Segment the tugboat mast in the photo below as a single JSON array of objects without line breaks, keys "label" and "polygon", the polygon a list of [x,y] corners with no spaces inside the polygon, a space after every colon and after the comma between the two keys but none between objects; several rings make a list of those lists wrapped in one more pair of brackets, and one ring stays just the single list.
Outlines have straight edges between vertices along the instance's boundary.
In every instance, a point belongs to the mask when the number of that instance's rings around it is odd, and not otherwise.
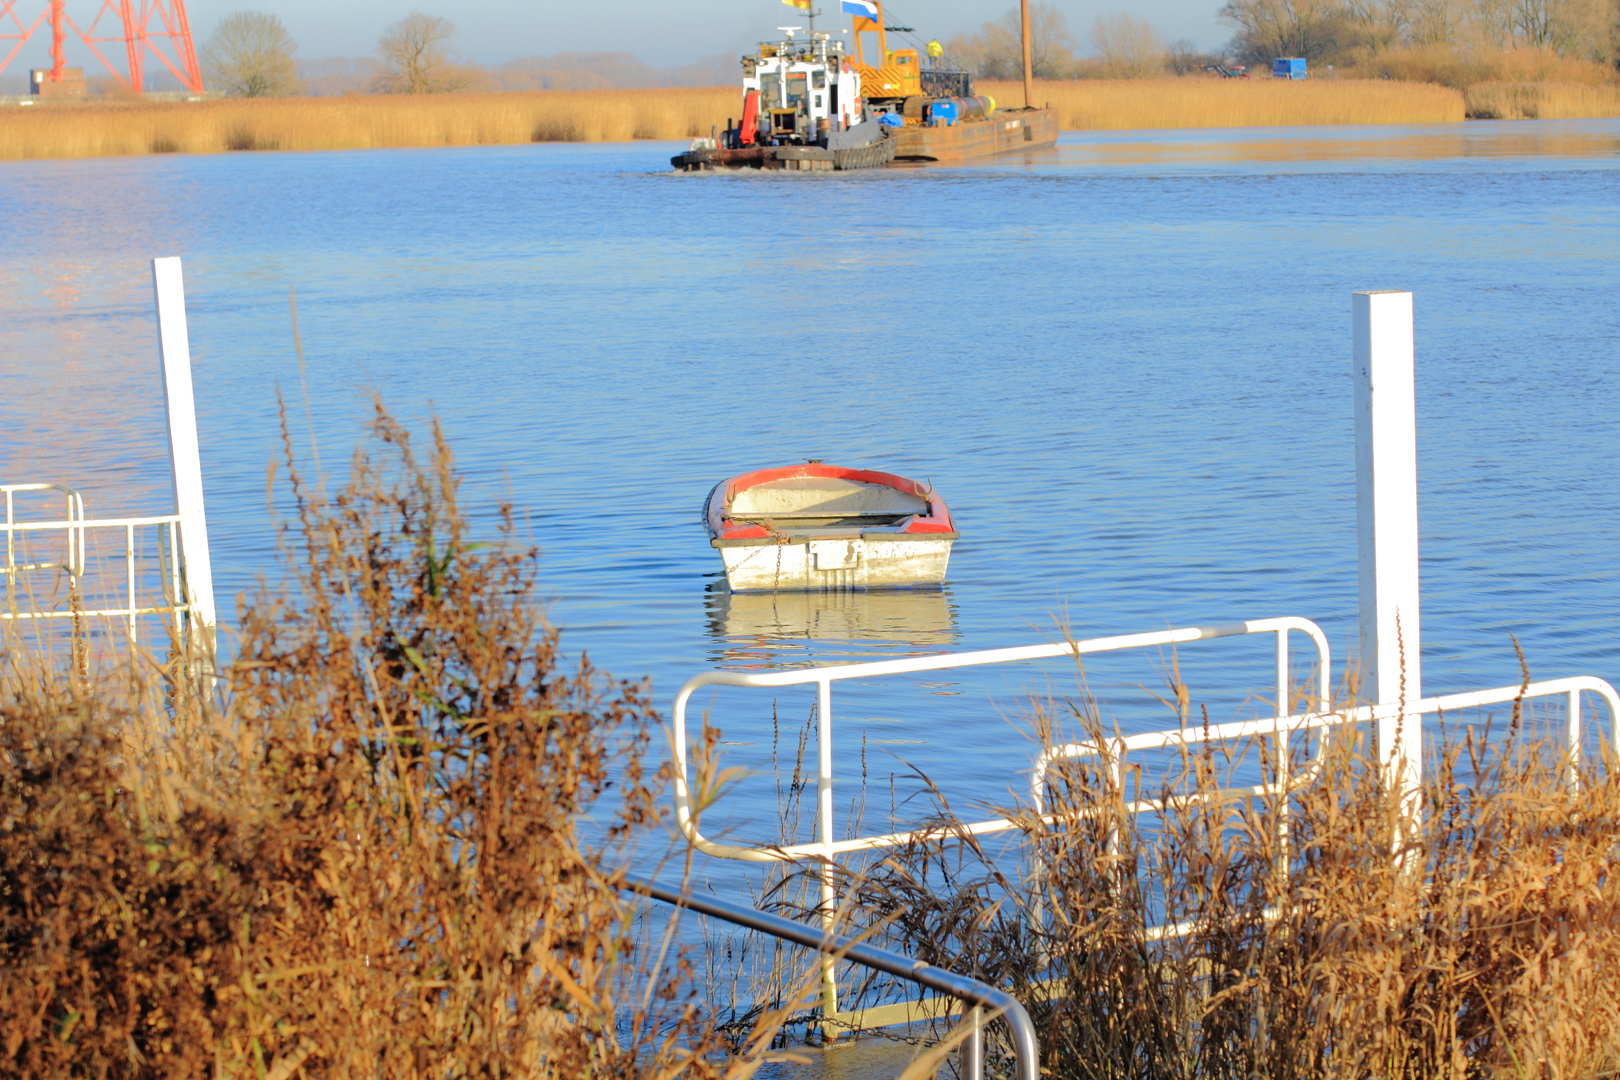
[{"label": "tugboat mast", "polygon": [[1024,102],[1026,109],[1033,108],[1032,97],[1032,55],[1030,25],[1029,0],[1021,0],[1020,12],[1021,46],[1022,50]]}]

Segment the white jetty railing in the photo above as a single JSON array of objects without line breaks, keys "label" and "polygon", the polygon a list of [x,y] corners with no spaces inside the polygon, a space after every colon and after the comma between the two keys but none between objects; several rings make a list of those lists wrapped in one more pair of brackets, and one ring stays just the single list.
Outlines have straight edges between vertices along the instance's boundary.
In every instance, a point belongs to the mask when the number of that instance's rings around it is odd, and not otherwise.
[{"label": "white jetty railing", "polygon": [[[946,831],[921,830],[834,840],[832,684],[841,681],[1096,654],[1263,633],[1276,635],[1277,708],[1286,716],[1290,698],[1289,633],[1296,630],[1310,638],[1316,650],[1316,700],[1320,709],[1327,706],[1331,660],[1326,634],[1308,619],[1278,618],[1215,626],[1194,627],[1013,648],[918,657],[770,673],[706,672],[689,679],[676,696],[673,713],[675,770],[674,793],[678,826],[698,850],[712,856],[754,862],[813,860],[820,865],[821,916],[827,933],[835,929],[834,861],[838,855],[856,851],[891,848],[925,838],[963,832],[981,836],[1020,827],[1004,817],[964,824]],[[787,846],[722,844],[701,835],[691,799],[688,764],[687,709],[693,693],[705,686],[774,688],[813,684],[817,686],[817,842]],[[822,962],[822,1005],[825,1016],[837,1012],[837,995],[832,961]],[[1279,720],[1260,722],[1275,728]]]},{"label": "white jetty railing", "polygon": [[[1291,739],[1340,724],[1374,724],[1377,751],[1412,821],[1419,814],[1423,716],[1538,698],[1561,697],[1565,700],[1565,747],[1575,763],[1583,751],[1582,694],[1598,697],[1609,715],[1609,737],[1620,752],[1620,694],[1603,678],[1574,677],[1424,698],[1421,667],[1412,294],[1404,292],[1367,292],[1352,295],[1352,360],[1356,391],[1357,520],[1361,691],[1368,701],[1334,711],[1329,704],[1331,665],[1327,638],[1315,623],[1299,618],[1270,619],[1031,646],[768,673],[706,672],[691,678],[678,692],[674,707],[675,804],[678,825],[697,850],[713,856],[753,862],[808,861],[820,865],[821,918],[829,933],[835,921],[835,859],[850,852],[885,849],[932,837],[990,834],[1019,827],[1005,818],[835,841],[832,789],[832,687],[835,682],[1179,644],[1254,633],[1276,633],[1276,716],[1205,727],[1158,731],[1048,748],[1035,763],[1030,802],[1038,815],[1046,805],[1048,775],[1055,761],[1089,756],[1104,757],[1119,784],[1128,754],[1179,749],[1246,738],[1269,738],[1278,741],[1276,781],[1256,787],[1199,793],[1195,798],[1264,794],[1308,781],[1320,758],[1299,775],[1289,776]],[[691,803],[686,715],[693,692],[705,686],[768,688],[817,685],[817,841],[786,846],[717,843],[701,834]],[[1290,713],[1289,632],[1305,633],[1317,649],[1315,707],[1303,713]],[[838,1012],[833,963],[822,960],[822,1010],[828,1017]],[[1133,815],[1165,810],[1162,800],[1140,800],[1125,807]],[[1156,927],[1155,937],[1185,933],[1186,926]]]},{"label": "white jetty railing", "polygon": [[[58,484],[0,484],[5,500],[5,563],[0,569],[5,579],[6,602],[0,620],[16,623],[45,620],[116,619],[124,623],[130,643],[138,642],[140,616],[161,616],[171,620],[177,639],[184,631],[184,618],[188,609],[184,597],[178,539],[181,515],[94,519],[87,517],[82,494]],[[106,603],[86,608],[85,585],[90,576],[88,552],[104,553],[105,548],[94,540],[95,533],[114,532],[119,570],[93,576],[102,589],[121,589],[121,594],[102,594]],[[62,519],[19,520],[18,495],[52,491],[63,494],[66,514]],[[144,578],[141,554],[155,546],[158,557],[159,599],[143,603],[140,586]],[[33,587],[35,575],[54,571],[67,577],[69,608],[62,609],[54,596]],[[44,551],[64,553],[58,560],[44,555]],[[144,533],[156,529],[155,545]]]},{"label": "white jetty railing", "polygon": [[[154,291],[176,513],[96,519],[87,517],[84,499],[76,490],[54,483],[0,484],[5,500],[3,576],[6,600],[0,623],[5,626],[63,620],[81,620],[89,617],[123,621],[131,645],[137,644],[142,616],[161,616],[170,621],[178,641],[189,627],[198,632],[194,645],[211,652],[216,618],[195,416],[181,261],[173,257],[153,260]],[[62,494],[63,517],[28,521],[19,517],[19,496],[50,492]],[[33,588],[38,575],[53,572],[67,576],[68,606],[62,609],[52,592]],[[143,554],[155,546],[158,564],[156,597],[142,594]],[[87,579],[93,578],[105,603],[87,609],[82,607]],[[107,573],[87,574],[93,554],[97,561],[122,559],[122,567]],[[94,538],[108,532],[121,535],[116,545],[99,545]],[[121,578],[121,598],[112,582]]]}]

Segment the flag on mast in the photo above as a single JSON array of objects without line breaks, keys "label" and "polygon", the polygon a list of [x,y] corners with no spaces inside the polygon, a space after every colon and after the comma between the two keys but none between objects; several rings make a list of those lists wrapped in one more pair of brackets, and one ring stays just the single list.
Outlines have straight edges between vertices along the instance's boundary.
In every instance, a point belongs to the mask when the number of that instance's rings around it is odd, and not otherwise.
[{"label": "flag on mast", "polygon": [[842,0],[842,11],[853,16],[855,20],[854,32],[870,28],[876,28],[880,15],[878,4],[873,0]]},{"label": "flag on mast", "polygon": [[785,5],[808,11],[812,5],[812,0],[781,0]]}]

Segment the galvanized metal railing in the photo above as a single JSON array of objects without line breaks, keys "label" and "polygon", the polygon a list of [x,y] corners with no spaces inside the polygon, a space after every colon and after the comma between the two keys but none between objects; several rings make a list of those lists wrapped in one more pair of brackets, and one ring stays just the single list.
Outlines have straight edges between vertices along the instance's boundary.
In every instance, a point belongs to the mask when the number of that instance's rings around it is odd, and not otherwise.
[{"label": "galvanized metal railing", "polygon": [[[943,968],[834,933],[831,928],[816,929],[776,915],[663,886],[655,882],[629,880],[620,888],[815,950],[830,958],[841,959],[892,975],[963,1002],[972,1015],[964,1022],[972,1025],[961,1047],[962,1078],[976,1080],[983,1076],[983,1024],[999,1018],[1009,1026],[1017,1059],[1016,1080],[1037,1080],[1039,1067],[1038,1043],[1033,1023],[1020,1001],[1004,990]],[[978,1010],[989,1010],[987,1018]]]},{"label": "galvanized metal railing", "polygon": [[[6,603],[0,621],[16,623],[93,618],[116,619],[124,622],[130,644],[138,643],[141,616],[158,616],[170,620],[177,639],[183,632],[187,611],[180,532],[182,519],[179,514],[99,519],[88,518],[82,494],[57,483],[0,484],[5,503],[5,561],[0,571],[5,577]],[[117,576],[123,599],[90,608],[82,607],[91,544],[87,534],[107,530],[121,534],[122,571]],[[55,571],[66,574],[71,601],[67,609],[41,607],[23,575]],[[18,520],[17,495],[40,492],[62,493],[66,515],[63,519]],[[159,597],[146,603],[140,593],[142,530],[155,529],[158,560]],[[60,533],[63,560],[35,557],[36,541],[47,538]],[[99,579],[103,586],[113,586],[112,574]]]},{"label": "galvanized metal railing", "polygon": [[[1331,659],[1327,637],[1315,623],[1301,618],[1286,617],[1212,626],[1186,628],[985,651],[939,655],[769,673],[705,672],[687,681],[677,695],[673,712],[675,769],[674,794],[678,826],[698,850],[713,856],[755,862],[816,860],[821,863],[820,902],[824,930],[831,933],[834,917],[835,856],[854,851],[892,848],[934,835],[985,834],[1014,830],[1021,826],[1004,817],[961,825],[946,832],[927,830],[859,837],[836,842],[832,792],[832,685],[839,681],[1088,655],[1264,633],[1276,635],[1277,712],[1286,717],[1290,700],[1289,636],[1292,631],[1306,635],[1315,646],[1318,709],[1327,708]],[[721,844],[702,836],[690,797],[687,754],[687,708],[693,692],[708,685],[771,688],[815,684],[817,688],[817,842],[785,846]],[[837,990],[832,960],[823,963],[822,1007],[827,1016],[837,1012]]]},{"label": "galvanized metal railing", "polygon": [[[89,519],[80,493],[53,483],[0,484],[5,500],[5,560],[0,572],[5,577],[6,603],[0,614],[0,626],[73,619],[75,639],[84,618],[115,618],[124,621],[130,645],[138,643],[141,616],[159,616],[171,620],[177,642],[183,640],[188,651],[203,655],[213,652],[216,615],[204,502],[181,260],[172,256],[151,261],[160,359],[176,514]],[[122,600],[87,610],[82,606],[91,546],[87,536],[100,531],[122,532]],[[24,575],[55,570],[66,574],[69,594],[68,610],[40,605],[37,594],[27,596],[26,611],[19,592],[32,594]],[[65,500],[65,516],[62,520],[17,521],[17,495],[34,492],[59,492]],[[148,604],[140,594],[142,552],[147,550],[144,531],[156,528],[158,598]],[[28,556],[34,540],[42,547],[52,533],[62,533],[64,557],[59,561]],[[101,587],[110,584],[102,574],[90,575]]]},{"label": "galvanized metal railing", "polygon": [[[1242,788],[1224,788],[1171,799],[1126,800],[1121,811],[1126,816],[1163,812],[1202,801],[1267,795],[1278,799],[1282,843],[1287,841],[1287,804],[1280,797],[1297,784],[1308,783],[1323,762],[1320,753],[1300,775],[1291,775],[1290,738],[1336,726],[1365,724],[1394,719],[1414,720],[1410,747],[1421,754],[1421,717],[1548,697],[1566,698],[1565,749],[1572,766],[1582,761],[1581,693],[1592,693],[1602,700],[1609,715],[1611,740],[1620,754],[1620,694],[1604,679],[1578,676],[1428,698],[1409,704],[1367,705],[1332,711],[1315,711],[1276,718],[1240,721],[1200,728],[1159,731],[1047,748],[1037,760],[1030,781],[1031,803],[1037,817],[1044,819],[1052,763],[1088,757],[1104,758],[1113,788],[1123,795],[1128,756],[1134,751],[1194,750],[1206,745],[1248,738],[1273,738],[1277,744],[1273,782]],[[1195,929],[1192,922],[1177,922],[1149,928],[1149,939],[1160,940],[1181,936]],[[1408,775],[1415,784],[1421,777],[1421,762],[1414,762]],[[1400,750],[1380,748],[1381,755],[1388,759]],[[1110,838],[1110,850],[1117,852],[1118,834]],[[1579,783],[1577,769],[1568,777],[1571,784]],[[1034,859],[1036,876],[1040,874],[1039,854]],[[1040,919],[1041,905],[1037,901],[1034,918]],[[1391,775],[1400,776],[1406,771],[1396,767]],[[1415,798],[1415,792],[1406,793],[1409,805]]]},{"label": "galvanized metal railing", "polygon": [[[1582,760],[1581,695],[1584,691],[1597,695],[1607,708],[1616,752],[1620,750],[1620,695],[1607,681],[1592,677],[1568,677],[1488,690],[1431,697],[1408,705],[1368,705],[1334,711],[1316,711],[1272,719],[1245,720],[1198,729],[1159,731],[1092,742],[1070,744],[1045,750],[1037,761],[1031,781],[1031,801],[1038,812],[1044,808],[1048,773],[1052,762],[1091,756],[1107,756],[1118,789],[1129,752],[1196,748],[1204,744],[1259,737],[1274,737],[1280,742],[1277,783],[1238,789],[1224,789],[1223,795],[1259,795],[1288,789],[1288,738],[1335,725],[1371,723],[1392,718],[1415,718],[1539,698],[1563,696],[1566,700],[1565,748],[1574,763]],[[1165,799],[1126,802],[1126,814],[1158,812],[1168,808]]]},{"label": "galvanized metal railing", "polygon": [[[1403,782],[1413,787],[1421,776],[1421,762],[1403,760],[1406,755],[1421,754],[1421,717],[1537,698],[1564,696],[1566,703],[1565,747],[1577,763],[1582,752],[1581,695],[1589,692],[1602,700],[1609,715],[1611,739],[1620,752],[1620,695],[1606,680],[1590,677],[1575,677],[1399,702],[1330,709],[1331,656],[1326,636],[1314,622],[1299,618],[1278,618],[986,651],[939,655],[770,673],[704,672],[689,680],[678,693],[673,710],[676,818],[681,830],[699,851],[712,856],[751,862],[814,861],[820,864],[820,906],[824,931],[831,934],[834,918],[836,857],[851,852],[893,848],[919,840],[1010,831],[1024,826],[1004,817],[926,829],[836,840],[832,793],[832,685],[840,681],[1095,654],[1261,633],[1276,634],[1277,715],[1198,728],[1189,727],[1051,747],[1037,759],[1031,781],[1031,803],[1037,818],[1044,819],[1052,763],[1087,756],[1106,756],[1115,783],[1122,792],[1125,764],[1130,753],[1184,749],[1246,738],[1272,738],[1277,744],[1275,779],[1255,786],[1197,793],[1188,800],[1278,793],[1309,780],[1322,761],[1320,750],[1299,775],[1292,775],[1291,739],[1330,727],[1412,718],[1401,744],[1380,748]],[[687,712],[692,694],[706,685],[769,688],[817,685],[817,841],[783,846],[718,843],[701,834],[690,798],[687,747]],[[1295,631],[1308,635],[1316,650],[1314,709],[1290,713],[1289,633]],[[825,1015],[837,1013],[837,989],[832,960],[823,961],[822,1006]],[[1169,807],[1163,798],[1126,802],[1126,814],[1161,812]],[[1154,938],[1184,934],[1189,928],[1178,924],[1154,928]]]}]

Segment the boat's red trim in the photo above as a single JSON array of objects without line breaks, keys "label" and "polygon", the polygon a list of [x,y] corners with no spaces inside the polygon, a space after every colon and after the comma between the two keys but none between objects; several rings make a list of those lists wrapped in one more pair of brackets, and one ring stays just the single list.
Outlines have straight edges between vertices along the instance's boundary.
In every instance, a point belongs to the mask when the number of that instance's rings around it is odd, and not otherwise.
[{"label": "boat's red trim", "polygon": [[908,534],[952,533],[955,528],[946,505],[927,485],[890,473],[816,463],[805,464],[758,470],[731,478],[716,487],[706,508],[706,520],[711,537],[719,539],[745,539],[771,536],[770,530],[754,523],[733,521],[727,514],[727,507],[738,493],[759,485],[779,480],[813,477],[827,477],[885,486],[926,499],[929,511],[914,516],[901,531]]}]

